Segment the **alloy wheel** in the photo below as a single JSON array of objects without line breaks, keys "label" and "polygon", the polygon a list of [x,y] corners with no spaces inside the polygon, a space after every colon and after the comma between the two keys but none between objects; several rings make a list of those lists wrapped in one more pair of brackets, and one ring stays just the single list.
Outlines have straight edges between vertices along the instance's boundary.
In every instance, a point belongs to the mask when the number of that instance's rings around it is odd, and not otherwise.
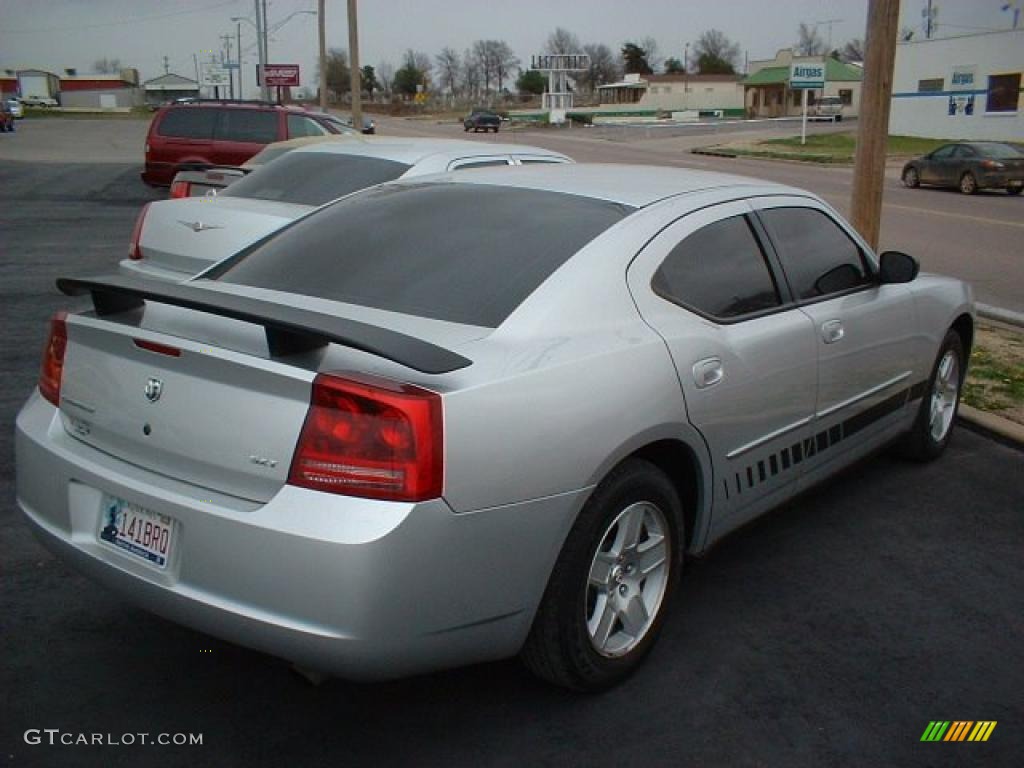
[{"label": "alloy wheel", "polygon": [[960,382],[959,358],[954,350],[947,350],[938,366],[931,396],[929,419],[929,431],[932,438],[935,442],[941,442],[946,436],[952,424],[959,392]]}]

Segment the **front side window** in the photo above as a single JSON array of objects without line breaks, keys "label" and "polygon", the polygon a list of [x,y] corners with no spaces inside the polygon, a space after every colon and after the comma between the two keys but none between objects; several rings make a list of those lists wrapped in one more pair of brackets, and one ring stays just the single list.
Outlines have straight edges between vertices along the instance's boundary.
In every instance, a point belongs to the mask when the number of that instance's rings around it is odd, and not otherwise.
[{"label": "front side window", "polygon": [[251,143],[270,143],[278,140],[278,117],[276,112],[270,111],[247,109],[223,109],[217,127],[217,138],[221,140]]},{"label": "front side window", "polygon": [[287,117],[287,125],[289,138],[308,137],[313,137],[327,135],[328,131],[316,121],[310,118],[300,115],[293,115],[289,114]]},{"label": "front side window", "polygon": [[853,289],[871,283],[871,277],[860,248],[840,227],[833,219],[820,210],[803,207],[781,207],[761,211],[760,216],[775,246],[794,293],[800,300],[812,300]]},{"label": "front side window", "polygon": [[1016,112],[1018,108],[1019,94],[1021,83],[1021,73],[995,75],[988,77],[987,104],[985,109],[989,112]]},{"label": "front side window", "polygon": [[654,275],[651,288],[663,298],[718,318],[728,319],[780,306],[780,297],[760,246],[745,216],[734,216],[706,226],[689,235],[672,249]]}]

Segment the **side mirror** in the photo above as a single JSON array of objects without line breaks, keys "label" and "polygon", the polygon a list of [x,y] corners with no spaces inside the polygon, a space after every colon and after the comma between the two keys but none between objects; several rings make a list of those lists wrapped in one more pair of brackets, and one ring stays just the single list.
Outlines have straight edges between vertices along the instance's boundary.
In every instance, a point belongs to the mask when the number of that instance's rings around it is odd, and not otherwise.
[{"label": "side mirror", "polygon": [[898,251],[886,251],[880,255],[880,283],[885,284],[909,283],[916,278],[920,270],[919,262],[914,257]]}]

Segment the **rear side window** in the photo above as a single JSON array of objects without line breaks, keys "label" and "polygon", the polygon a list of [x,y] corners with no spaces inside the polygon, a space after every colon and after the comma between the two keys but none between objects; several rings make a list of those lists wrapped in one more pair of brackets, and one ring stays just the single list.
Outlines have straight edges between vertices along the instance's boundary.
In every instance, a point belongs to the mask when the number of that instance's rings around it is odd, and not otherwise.
[{"label": "rear side window", "polygon": [[744,216],[735,216],[710,224],[689,235],[673,248],[655,274],[652,283],[654,291],[668,300],[719,318],[732,318],[780,306],[780,297],[760,246]]},{"label": "rear side window", "polygon": [[278,140],[278,116],[276,112],[250,109],[219,109],[220,114],[216,129],[216,137],[220,140],[251,143],[268,143]]},{"label": "rear side window", "polygon": [[334,153],[292,151],[260,167],[224,191],[221,196],[241,197],[317,206],[373,185],[399,178],[410,166],[403,163],[377,158]]},{"label": "rear side window", "polygon": [[810,300],[856,288],[872,281],[859,247],[832,219],[820,210],[801,207],[783,207],[761,211],[760,215],[777,249],[779,257],[794,293],[799,299]]},{"label": "rear side window", "polygon": [[228,282],[279,290],[435,319],[495,328],[528,296],[581,247],[629,213],[630,208],[608,202],[559,193],[486,185],[445,183],[385,186],[342,200],[295,223],[260,246],[229,259],[207,275]]},{"label": "rear side window", "polygon": [[166,110],[158,126],[157,131],[159,135],[173,138],[212,139],[217,110],[206,108],[185,107]]}]

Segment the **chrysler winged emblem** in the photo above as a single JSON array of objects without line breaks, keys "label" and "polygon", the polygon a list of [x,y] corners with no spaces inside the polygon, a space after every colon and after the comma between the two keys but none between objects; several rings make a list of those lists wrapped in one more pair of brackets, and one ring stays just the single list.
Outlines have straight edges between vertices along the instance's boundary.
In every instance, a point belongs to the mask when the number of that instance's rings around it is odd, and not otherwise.
[{"label": "chrysler winged emblem", "polygon": [[149,378],[144,389],[144,395],[149,402],[154,403],[160,399],[162,392],[163,384],[161,380],[154,378]]},{"label": "chrysler winged emblem", "polygon": [[213,229],[221,229],[225,227],[218,225],[205,224],[201,221],[198,220],[193,222],[182,220],[178,220],[178,223],[189,228],[195,233]]}]

